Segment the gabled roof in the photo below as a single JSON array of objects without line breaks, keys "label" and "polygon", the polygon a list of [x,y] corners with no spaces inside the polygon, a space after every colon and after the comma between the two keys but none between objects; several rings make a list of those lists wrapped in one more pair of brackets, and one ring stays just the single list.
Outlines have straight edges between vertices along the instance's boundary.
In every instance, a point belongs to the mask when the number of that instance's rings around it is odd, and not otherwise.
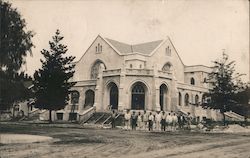
[{"label": "gabled roof", "polygon": [[121,53],[124,55],[126,54],[135,53],[133,52],[141,53],[147,55],[148,55],[156,49],[163,41],[164,40],[160,40],[149,42],[139,44],[131,45],[114,40],[106,38],[105,38],[107,41]]},{"label": "gabled roof", "polygon": [[124,54],[131,53],[132,51],[132,46],[128,44],[124,43],[114,40],[106,38],[105,38],[109,43],[121,53]]}]

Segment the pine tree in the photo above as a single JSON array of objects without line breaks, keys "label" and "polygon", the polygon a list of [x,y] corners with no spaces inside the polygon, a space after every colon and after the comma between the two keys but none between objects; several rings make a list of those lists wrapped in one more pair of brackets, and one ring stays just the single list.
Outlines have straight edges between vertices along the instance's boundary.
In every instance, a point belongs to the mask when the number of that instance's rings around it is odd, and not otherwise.
[{"label": "pine tree", "polygon": [[16,8],[12,7],[11,3],[0,0],[0,110],[7,110],[16,102],[26,99],[28,96],[27,90],[24,86],[22,80],[24,80],[22,72],[20,75],[20,69],[23,64],[25,64],[25,57],[30,53],[31,55],[32,51],[33,44],[31,40],[34,35],[33,31],[28,31],[26,27],[26,22],[19,13]]},{"label": "pine tree", "polygon": [[240,76],[244,75],[243,74],[235,73],[235,61],[229,61],[228,56],[227,54],[223,53],[223,55],[222,59],[215,61],[213,61],[214,65],[213,70],[209,75],[209,77],[208,82],[212,84],[212,90],[211,88],[208,94],[208,95],[210,102],[203,104],[203,106],[211,108],[220,110],[223,116],[223,122],[225,126],[225,112],[232,110],[234,110],[236,105],[238,101],[236,95],[242,91],[246,88],[245,84],[240,81]]},{"label": "pine tree", "polygon": [[75,82],[69,82],[69,80],[73,75],[75,71],[73,70],[75,65],[71,63],[76,58],[72,56],[64,57],[68,49],[66,45],[60,44],[64,37],[60,35],[61,34],[58,29],[53,37],[53,41],[49,41],[50,50],[43,49],[41,52],[46,60],[41,60],[42,64],[42,68],[35,72],[34,76],[35,82],[34,80],[35,94],[35,106],[40,109],[44,109],[49,110],[49,121],[52,122],[51,115],[52,110],[59,110],[65,108],[66,104],[69,99],[70,87],[74,86]]}]

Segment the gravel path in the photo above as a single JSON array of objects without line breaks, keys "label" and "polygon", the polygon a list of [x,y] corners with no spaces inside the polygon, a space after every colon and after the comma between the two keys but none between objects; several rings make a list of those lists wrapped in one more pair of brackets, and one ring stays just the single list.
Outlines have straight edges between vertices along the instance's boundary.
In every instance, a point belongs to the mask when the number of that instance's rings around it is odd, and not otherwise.
[{"label": "gravel path", "polygon": [[196,133],[184,131],[180,132],[168,132],[164,133],[139,131],[131,131],[102,129],[75,127],[49,127],[37,125],[0,125],[1,132],[8,133],[16,133],[29,134],[52,137],[54,141],[35,143],[12,144],[0,146],[0,158],[17,158],[30,157],[35,158],[40,157],[44,158],[71,157],[94,158],[126,158],[130,157],[139,158],[163,158],[170,157],[177,158],[181,157],[186,158],[203,158],[210,157],[231,158],[235,157],[250,158],[250,134],[214,134]]}]

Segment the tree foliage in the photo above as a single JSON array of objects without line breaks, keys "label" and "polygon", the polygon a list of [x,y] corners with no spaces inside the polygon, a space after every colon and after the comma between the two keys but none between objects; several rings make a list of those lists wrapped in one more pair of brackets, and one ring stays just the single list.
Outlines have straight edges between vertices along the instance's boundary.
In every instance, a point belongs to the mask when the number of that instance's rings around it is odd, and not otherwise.
[{"label": "tree foliage", "polygon": [[244,116],[249,117],[250,117],[250,103],[249,105],[250,99],[250,87],[248,83],[247,88],[243,88],[245,89],[241,91],[236,94],[234,98],[236,100],[236,104],[234,104],[233,108],[232,106],[232,111],[233,111]]},{"label": "tree foliage", "polygon": [[20,73],[20,69],[23,64],[25,64],[25,58],[29,53],[32,54],[31,50],[34,45],[31,40],[34,34],[33,32],[26,29],[26,21],[21,16],[17,9],[12,7],[10,3],[0,0],[0,109],[5,110],[14,104],[12,103],[28,98],[28,93],[26,87],[22,84],[26,80],[30,80],[30,78],[23,72]]},{"label": "tree foliage", "polygon": [[0,38],[1,38],[0,43],[0,67],[3,68],[8,71],[18,71],[22,65],[23,64],[25,63],[24,56],[25,58],[29,52],[31,55],[31,48],[34,46],[31,40],[34,34],[32,31],[27,31],[26,28],[26,23],[25,19],[23,19],[17,9],[12,7],[10,3],[0,0],[0,8],[1,6],[0,15],[0,27],[1,31]]},{"label": "tree foliage", "polygon": [[53,37],[53,41],[49,41],[50,50],[43,49],[41,52],[45,59],[41,60],[42,64],[42,68],[35,72],[34,76],[35,82],[34,80],[35,94],[36,99],[34,105],[40,109],[46,109],[50,111],[50,122],[51,120],[51,110],[59,110],[64,108],[67,103],[69,99],[70,88],[76,83],[74,82],[69,82],[69,79],[73,76],[74,72],[73,68],[75,65],[71,63],[76,58],[72,56],[64,57],[68,49],[66,45],[60,44],[64,37],[61,36],[58,29]]},{"label": "tree foliage", "polygon": [[[243,74],[235,73],[235,61],[229,61],[228,55],[224,53],[223,54],[222,59],[213,62],[214,64],[213,71],[209,74],[209,78],[208,80],[211,85],[212,83],[212,89],[209,91],[208,96],[210,98],[210,102],[204,105],[204,106],[209,107],[213,109],[219,109],[224,116],[224,112],[237,109],[239,110],[240,106],[236,106],[242,101],[239,97],[242,92],[247,89],[247,85],[241,81],[240,76],[244,75]],[[224,118],[225,120],[225,115]]]}]

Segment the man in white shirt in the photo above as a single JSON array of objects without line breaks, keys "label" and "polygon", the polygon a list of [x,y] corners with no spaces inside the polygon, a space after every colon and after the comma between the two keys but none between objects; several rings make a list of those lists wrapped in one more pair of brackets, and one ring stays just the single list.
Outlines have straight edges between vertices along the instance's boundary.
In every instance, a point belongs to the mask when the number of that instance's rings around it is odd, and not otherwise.
[{"label": "man in white shirt", "polygon": [[172,128],[172,118],[171,113],[168,113],[167,117],[166,115],[166,120],[167,130],[171,130]]},{"label": "man in white shirt", "polygon": [[124,116],[125,120],[125,129],[128,130],[130,129],[130,125],[131,115],[129,111],[130,110],[127,110]]},{"label": "man in white shirt", "polygon": [[176,129],[177,124],[178,120],[178,118],[176,114],[174,112],[172,117],[173,127],[173,131],[177,130]]},{"label": "man in white shirt", "polygon": [[156,116],[155,120],[156,118],[156,130],[160,131],[161,127],[160,129],[160,125],[162,117],[161,113],[158,111],[157,110]]},{"label": "man in white shirt", "polygon": [[148,115],[145,109],[143,116],[144,128],[146,130],[148,126],[147,127],[148,123]]}]

